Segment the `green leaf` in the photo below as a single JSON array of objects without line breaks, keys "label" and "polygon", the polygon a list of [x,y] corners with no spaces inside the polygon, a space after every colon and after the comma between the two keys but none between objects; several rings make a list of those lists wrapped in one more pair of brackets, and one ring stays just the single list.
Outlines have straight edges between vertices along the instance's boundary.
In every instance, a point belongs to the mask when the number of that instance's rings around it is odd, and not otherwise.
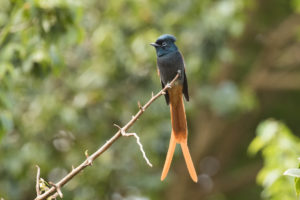
[{"label": "green leaf", "polygon": [[292,168],[287,170],[284,172],[284,175],[286,175],[294,177],[300,178],[300,169],[296,168]]},{"label": "green leaf", "polygon": [[256,137],[250,144],[248,148],[248,152],[250,155],[254,155],[260,150],[261,150],[264,145],[264,142],[260,139],[262,138]]},{"label": "green leaf", "polygon": [[275,136],[277,131],[278,131],[279,126],[279,122],[271,119],[265,121],[260,124],[259,125],[257,129],[257,136],[250,144],[248,148],[248,152],[250,155],[254,155],[255,154],[259,151],[263,149],[263,147],[267,145]]},{"label": "green leaf", "polygon": [[298,178],[295,178],[295,186],[297,197],[300,193],[300,178],[296,177]]}]

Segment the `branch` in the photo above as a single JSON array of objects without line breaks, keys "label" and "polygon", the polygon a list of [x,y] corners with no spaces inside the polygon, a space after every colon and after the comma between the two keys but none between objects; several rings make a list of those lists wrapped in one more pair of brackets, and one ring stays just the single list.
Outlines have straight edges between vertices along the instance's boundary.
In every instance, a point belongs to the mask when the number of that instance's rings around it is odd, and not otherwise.
[{"label": "branch", "polygon": [[[177,79],[180,77],[181,71],[178,71],[178,73],[171,82],[167,84],[164,88],[155,95],[152,92],[152,96],[150,100],[143,106],[142,106],[138,102],[139,110],[126,125],[121,128],[119,126],[119,131],[107,141],[107,142],[91,155],[89,156],[86,150],[85,154],[87,158],[80,165],[75,168],[72,167],[72,169],[70,173],[69,173],[59,181],[56,183],[51,183],[52,187],[50,188],[42,194],[38,194],[38,189],[37,192],[37,196],[34,200],[42,200],[54,195],[57,196],[57,195],[62,196],[61,190],[59,190],[75,176],[85,168],[88,166],[91,166],[93,161],[103,153],[118,139],[123,135],[126,136],[130,136],[135,135],[138,143],[145,159],[150,166],[151,166],[151,164],[144,153],[144,152],[140,143],[139,144],[139,139],[136,134],[129,133],[125,133],[139,118],[150,105],[158,98],[166,93],[167,89],[171,88]],[[39,176],[39,173],[36,175]],[[39,182],[38,179],[37,182]]]}]

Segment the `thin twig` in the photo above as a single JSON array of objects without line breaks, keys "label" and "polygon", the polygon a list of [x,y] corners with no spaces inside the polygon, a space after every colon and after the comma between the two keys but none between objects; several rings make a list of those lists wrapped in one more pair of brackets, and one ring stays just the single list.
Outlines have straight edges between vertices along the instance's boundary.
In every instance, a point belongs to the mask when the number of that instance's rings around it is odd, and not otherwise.
[{"label": "thin twig", "polygon": [[116,126],[121,132],[122,136],[128,137],[133,136],[135,137],[138,145],[139,145],[140,149],[140,150],[142,153],[143,157],[149,166],[152,167],[152,165],[148,158],[147,157],[145,151],[143,149],[143,145],[141,144],[139,136],[135,133],[126,133],[119,125],[115,124],[113,125]]},{"label": "thin twig", "polygon": [[40,192],[40,168],[37,164],[36,166],[37,170],[36,181],[36,193],[38,197],[41,193]]},{"label": "thin twig", "polygon": [[91,155],[89,157],[86,150],[86,155],[87,157],[85,161],[75,168],[74,168],[64,177],[48,190],[42,194],[38,195],[35,199],[36,200],[41,200],[45,199],[58,192],[62,194],[60,190],[61,188],[86,167],[91,165],[93,161],[109,148],[114,142],[122,136],[121,129],[125,132],[133,125],[144,112],[153,102],[167,91],[175,82],[180,76],[180,71],[178,71],[178,73],[170,83],[168,84],[160,91],[155,95],[152,93],[151,99],[143,106],[139,106],[139,110],[125,126],[124,126],[113,136],[103,145],[96,151]]}]

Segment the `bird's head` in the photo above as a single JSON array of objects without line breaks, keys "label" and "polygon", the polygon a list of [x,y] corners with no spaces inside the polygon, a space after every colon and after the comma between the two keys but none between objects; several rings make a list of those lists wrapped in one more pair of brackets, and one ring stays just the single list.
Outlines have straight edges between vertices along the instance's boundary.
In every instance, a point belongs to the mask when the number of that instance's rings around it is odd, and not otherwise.
[{"label": "bird's head", "polygon": [[155,43],[153,43],[149,44],[155,47],[157,56],[160,57],[167,54],[177,51],[177,47],[174,42],[176,41],[176,38],[172,35],[168,34],[164,34],[159,37],[158,38]]}]

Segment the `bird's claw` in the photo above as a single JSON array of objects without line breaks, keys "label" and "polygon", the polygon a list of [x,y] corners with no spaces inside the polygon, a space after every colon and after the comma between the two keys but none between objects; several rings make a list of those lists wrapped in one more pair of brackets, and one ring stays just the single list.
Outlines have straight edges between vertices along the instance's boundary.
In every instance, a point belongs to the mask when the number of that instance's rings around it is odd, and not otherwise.
[{"label": "bird's claw", "polygon": [[179,76],[179,79],[182,75],[181,70],[177,70],[177,72]]}]

